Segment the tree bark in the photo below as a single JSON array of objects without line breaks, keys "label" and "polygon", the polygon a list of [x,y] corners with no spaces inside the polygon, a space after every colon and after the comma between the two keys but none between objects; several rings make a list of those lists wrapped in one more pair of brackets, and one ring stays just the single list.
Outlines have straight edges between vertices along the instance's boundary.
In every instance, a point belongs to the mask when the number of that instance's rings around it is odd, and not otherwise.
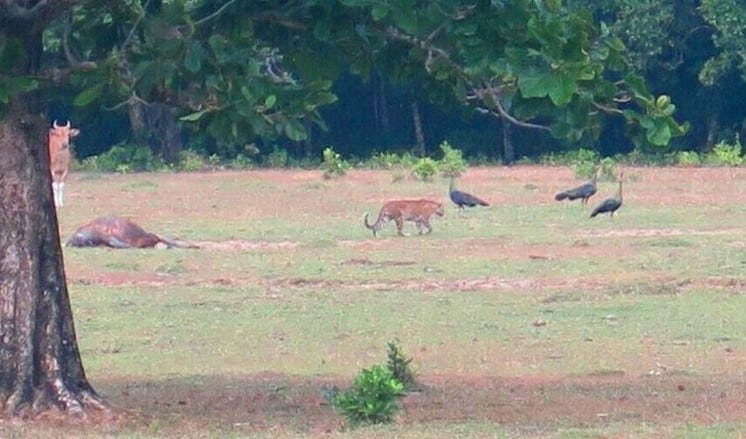
[{"label": "tree bark", "polygon": [[415,138],[416,142],[415,147],[415,154],[423,158],[426,154],[426,147],[424,133],[422,125],[422,119],[421,114],[418,103],[414,100],[411,104],[411,109],[412,113],[415,132]]},{"label": "tree bark", "polygon": [[130,123],[136,142],[141,145],[147,146],[167,163],[174,163],[179,159],[179,155],[182,149],[181,131],[174,110],[165,104],[155,103],[147,103],[140,101],[135,101],[129,105],[129,111]]},{"label": "tree bark", "polygon": [[46,140],[47,124],[41,116],[29,115],[22,98],[12,99],[10,110],[0,123],[0,197],[2,204],[0,211],[0,330],[0,410],[12,416],[33,416],[51,410],[61,410],[67,414],[85,418],[92,408],[105,412],[107,407],[88,382],[82,364],[76,338],[66,281],[56,213],[53,201]]},{"label": "tree bark", "polygon": [[501,117],[500,119],[502,127],[503,141],[503,155],[505,164],[512,165],[515,161],[515,150],[514,145],[512,141],[512,126],[511,122]]},{"label": "tree bark", "polygon": [[372,76],[371,90],[373,95],[373,109],[375,125],[375,128],[383,132],[384,136],[388,136],[390,132],[390,127],[389,106],[386,93],[386,84],[382,76],[379,72],[375,72]]},{"label": "tree bark", "polygon": [[714,112],[708,117],[707,131],[707,135],[704,150],[705,152],[709,152],[713,150],[716,142],[716,140],[720,126],[719,125],[719,116],[718,112]]}]

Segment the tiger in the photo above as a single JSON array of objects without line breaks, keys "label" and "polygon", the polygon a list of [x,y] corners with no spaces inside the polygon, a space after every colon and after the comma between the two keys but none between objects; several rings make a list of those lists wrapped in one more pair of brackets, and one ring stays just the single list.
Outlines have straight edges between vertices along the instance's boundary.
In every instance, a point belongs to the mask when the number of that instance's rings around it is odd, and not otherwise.
[{"label": "tiger", "polygon": [[368,223],[368,219],[369,213],[366,212],[364,222],[365,227],[371,230],[376,238],[379,231],[383,225],[390,220],[394,220],[397,228],[397,232],[399,236],[408,236],[403,233],[403,227],[404,221],[413,221],[421,234],[428,234],[432,232],[432,228],[429,222],[432,215],[444,216],[444,208],[441,202],[425,199],[418,199],[416,200],[394,200],[386,202],[380,210],[377,220],[372,225]]}]

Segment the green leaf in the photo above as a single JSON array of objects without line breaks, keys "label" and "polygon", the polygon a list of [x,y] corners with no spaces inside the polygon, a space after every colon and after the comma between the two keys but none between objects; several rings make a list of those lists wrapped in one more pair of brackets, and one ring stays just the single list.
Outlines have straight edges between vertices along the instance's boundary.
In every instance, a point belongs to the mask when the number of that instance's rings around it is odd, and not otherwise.
[{"label": "green leaf", "polygon": [[98,84],[84,90],[77,95],[73,101],[73,105],[79,107],[83,107],[88,105],[95,101],[99,97],[101,93],[102,84]]},{"label": "green leaf", "polygon": [[340,4],[341,3],[346,6],[355,7],[367,6],[370,2],[370,0],[340,0]]},{"label": "green leaf", "polygon": [[389,8],[385,5],[379,4],[377,4],[373,6],[371,13],[373,20],[377,21],[381,20],[387,16],[389,12]]},{"label": "green leaf", "polygon": [[204,49],[199,41],[192,41],[187,50],[184,61],[184,65],[187,70],[192,73],[197,73],[201,70],[202,62],[205,58],[206,54]]},{"label": "green leaf", "polygon": [[244,86],[241,86],[240,91],[245,100],[251,103],[255,101],[255,100],[253,95],[251,91],[248,87]]},{"label": "green leaf", "polygon": [[575,79],[566,73],[557,75],[555,81],[549,91],[549,96],[553,103],[557,106],[565,105],[570,102],[574,94],[578,90],[578,85]]},{"label": "green leaf", "polygon": [[229,60],[230,56],[228,49],[229,42],[226,38],[219,34],[214,34],[208,38],[208,43],[216,59],[219,63],[223,63]]},{"label": "green leaf", "polygon": [[672,137],[671,129],[668,124],[665,120],[655,120],[655,122],[651,128],[648,128],[646,135],[648,141],[652,144],[658,146],[666,146],[670,141]]},{"label": "green leaf", "polygon": [[277,101],[277,97],[274,95],[270,95],[265,98],[265,102],[264,105],[266,109],[270,109],[273,108]]},{"label": "green leaf", "polygon": [[6,104],[9,103],[11,96],[16,93],[23,93],[37,89],[39,85],[38,81],[32,78],[22,76],[18,77],[6,77],[0,76],[0,103]]},{"label": "green leaf", "polygon": [[322,92],[314,95],[313,102],[315,106],[319,106],[328,105],[337,102],[338,98],[335,94],[328,92]]},{"label": "green leaf", "polygon": [[417,12],[415,8],[405,5],[397,5],[399,6],[392,10],[392,17],[397,27],[410,34],[416,34],[419,29],[417,17]]},{"label": "green leaf", "polygon": [[301,141],[307,139],[307,133],[303,125],[296,119],[288,119],[284,125],[284,131],[286,136],[290,139],[294,141]]},{"label": "green leaf", "polygon": [[7,72],[11,70],[21,58],[23,54],[23,46],[19,39],[15,38],[11,38],[4,41],[4,42],[0,47],[0,72]]},{"label": "green leaf", "polygon": [[630,91],[639,99],[648,104],[652,104],[654,97],[648,90],[643,77],[636,74],[629,74],[624,78],[625,83]]},{"label": "green leaf", "polygon": [[549,75],[541,73],[536,73],[534,74],[527,74],[520,77],[518,81],[518,86],[523,96],[527,98],[538,98],[548,96],[548,91],[551,86],[551,82],[553,78]]},{"label": "green leaf", "polygon": [[204,110],[196,112],[180,117],[181,122],[182,121],[189,122],[195,122],[201,119],[204,115],[210,111],[211,110]]}]

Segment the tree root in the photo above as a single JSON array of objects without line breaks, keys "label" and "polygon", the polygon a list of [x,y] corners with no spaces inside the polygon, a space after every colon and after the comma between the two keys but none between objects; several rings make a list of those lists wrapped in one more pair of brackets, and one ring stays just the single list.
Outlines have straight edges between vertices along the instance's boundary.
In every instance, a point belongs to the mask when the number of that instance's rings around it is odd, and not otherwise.
[{"label": "tree root", "polygon": [[4,407],[4,412],[8,417],[28,420],[41,419],[49,417],[55,418],[62,417],[74,422],[88,422],[92,418],[97,419],[101,417],[109,418],[112,413],[111,409],[106,401],[92,390],[71,391],[65,386],[47,386],[47,389],[36,389],[32,404],[29,404],[27,399],[22,397],[17,393],[8,398]]}]

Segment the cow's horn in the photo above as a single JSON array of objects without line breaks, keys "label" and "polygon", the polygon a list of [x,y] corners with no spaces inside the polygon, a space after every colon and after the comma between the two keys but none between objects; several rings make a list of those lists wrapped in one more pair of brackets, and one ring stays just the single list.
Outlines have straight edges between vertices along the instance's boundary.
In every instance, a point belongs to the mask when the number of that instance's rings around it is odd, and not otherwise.
[{"label": "cow's horn", "polygon": [[60,128],[60,126],[58,124],[56,118],[53,122],[53,127],[56,128]]}]

